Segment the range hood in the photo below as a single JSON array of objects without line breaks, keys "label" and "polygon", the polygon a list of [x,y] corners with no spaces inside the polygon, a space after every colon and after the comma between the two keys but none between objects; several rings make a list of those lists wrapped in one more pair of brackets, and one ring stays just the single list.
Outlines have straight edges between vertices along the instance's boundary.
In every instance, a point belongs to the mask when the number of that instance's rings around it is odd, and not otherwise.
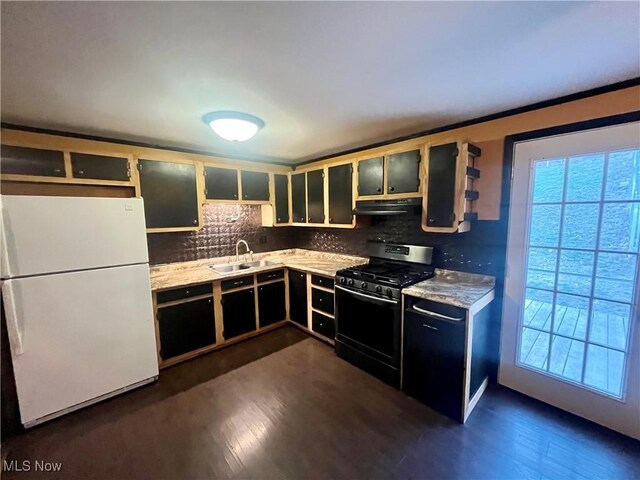
[{"label": "range hood", "polygon": [[375,200],[370,200],[356,201],[356,206],[352,213],[356,215],[381,216],[390,215],[399,215],[419,211],[423,201],[419,198],[410,198],[408,199],[397,199]]}]

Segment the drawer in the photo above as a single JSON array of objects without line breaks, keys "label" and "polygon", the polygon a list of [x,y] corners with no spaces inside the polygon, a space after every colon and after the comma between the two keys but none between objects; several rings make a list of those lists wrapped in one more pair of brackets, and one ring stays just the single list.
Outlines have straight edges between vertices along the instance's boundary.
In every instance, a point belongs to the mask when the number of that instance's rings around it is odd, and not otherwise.
[{"label": "drawer", "polygon": [[248,275],[250,276],[241,277],[223,281],[221,283],[221,287],[222,291],[226,291],[231,289],[238,288],[244,286],[253,285],[253,275]]},{"label": "drawer", "polygon": [[157,303],[159,304],[183,299],[213,293],[213,286],[210,282],[205,284],[200,284],[181,288],[162,291],[157,293]]},{"label": "drawer", "polygon": [[260,283],[284,278],[284,270],[275,270],[277,271],[273,271],[262,273],[257,275],[257,279],[258,283]]},{"label": "drawer", "polygon": [[312,304],[313,308],[323,311],[332,315],[334,314],[334,294],[323,290],[312,288]]},{"label": "drawer", "polygon": [[334,287],[334,279],[332,278],[325,277],[316,275],[312,275],[312,284],[324,287],[333,289]]},{"label": "drawer", "polygon": [[335,328],[334,319],[330,317],[326,316],[314,311],[312,318],[312,330],[317,333],[331,339],[335,339]]}]

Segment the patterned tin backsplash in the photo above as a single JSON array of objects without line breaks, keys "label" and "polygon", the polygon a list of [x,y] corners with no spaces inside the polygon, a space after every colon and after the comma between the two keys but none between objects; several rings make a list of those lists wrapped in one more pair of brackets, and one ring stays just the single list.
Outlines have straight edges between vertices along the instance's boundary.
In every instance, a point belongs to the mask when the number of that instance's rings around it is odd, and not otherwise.
[{"label": "patterned tin backsplash", "polygon": [[154,264],[194,260],[222,256],[235,255],[235,244],[241,238],[246,240],[254,252],[259,252],[290,248],[301,248],[366,256],[366,241],[378,239],[393,242],[431,246],[435,246],[434,265],[438,267],[502,277],[505,246],[500,234],[500,221],[478,221],[473,224],[470,232],[462,234],[441,234],[425,233],[420,228],[420,213],[385,217],[360,218],[356,229],[342,229],[291,227],[270,228],[261,226],[261,206],[239,205],[207,204],[204,208],[205,227],[196,232],[162,233],[148,234],[150,262]]},{"label": "patterned tin backsplash", "polygon": [[253,252],[259,252],[282,249],[293,248],[297,246],[297,234],[300,229],[287,227],[267,228],[261,226],[261,207],[257,205],[243,205],[205,204],[204,209],[204,227],[200,231],[192,232],[158,233],[147,234],[150,260],[150,264],[155,264],[186,261],[225,256],[234,255],[236,242],[240,239],[246,240]]},{"label": "patterned tin backsplash", "polygon": [[421,218],[419,213],[394,216],[373,217],[369,219],[361,219],[356,229],[299,228],[298,244],[300,248],[331,251],[366,256],[366,240],[384,240],[384,241],[435,247],[433,264],[437,267],[496,276],[502,276],[505,246],[500,234],[501,227],[498,221],[475,221],[470,231],[462,234],[440,234],[423,232],[421,228]]}]

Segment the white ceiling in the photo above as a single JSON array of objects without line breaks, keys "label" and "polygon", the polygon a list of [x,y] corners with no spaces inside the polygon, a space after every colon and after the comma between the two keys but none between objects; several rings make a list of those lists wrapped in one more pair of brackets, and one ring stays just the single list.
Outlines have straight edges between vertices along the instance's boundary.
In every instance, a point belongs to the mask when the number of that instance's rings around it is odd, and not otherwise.
[{"label": "white ceiling", "polygon": [[[377,3],[173,2],[1,2],[2,121],[19,124],[204,150],[222,154],[293,162],[464,120],[640,76],[640,2],[521,2],[381,2]],[[239,110],[261,117],[267,126],[249,142],[233,144],[217,138],[201,120],[202,115],[211,110]]]}]

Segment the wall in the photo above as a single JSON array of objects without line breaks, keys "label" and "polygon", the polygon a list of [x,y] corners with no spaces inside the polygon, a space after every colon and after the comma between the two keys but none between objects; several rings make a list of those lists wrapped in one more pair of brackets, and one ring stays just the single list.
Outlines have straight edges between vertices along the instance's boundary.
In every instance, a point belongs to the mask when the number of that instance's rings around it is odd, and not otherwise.
[{"label": "wall", "polygon": [[155,233],[147,235],[149,249],[150,263],[155,264],[186,261],[234,255],[236,242],[240,239],[246,240],[253,251],[259,252],[297,247],[297,236],[298,228],[288,227],[266,228],[262,226],[261,205],[243,205],[205,204],[203,209],[204,221],[204,227],[198,231],[169,233]]},{"label": "wall", "polygon": [[299,228],[297,241],[300,248],[333,251],[343,253],[367,256],[366,247],[367,240],[381,240],[393,242],[429,246],[434,246],[434,265],[443,268],[497,276],[501,273],[501,257],[504,251],[504,246],[496,234],[498,221],[479,221],[474,223],[470,232],[459,234],[426,233],[422,231],[420,212],[396,216],[374,217],[358,224],[354,230],[335,230],[320,228]]}]

